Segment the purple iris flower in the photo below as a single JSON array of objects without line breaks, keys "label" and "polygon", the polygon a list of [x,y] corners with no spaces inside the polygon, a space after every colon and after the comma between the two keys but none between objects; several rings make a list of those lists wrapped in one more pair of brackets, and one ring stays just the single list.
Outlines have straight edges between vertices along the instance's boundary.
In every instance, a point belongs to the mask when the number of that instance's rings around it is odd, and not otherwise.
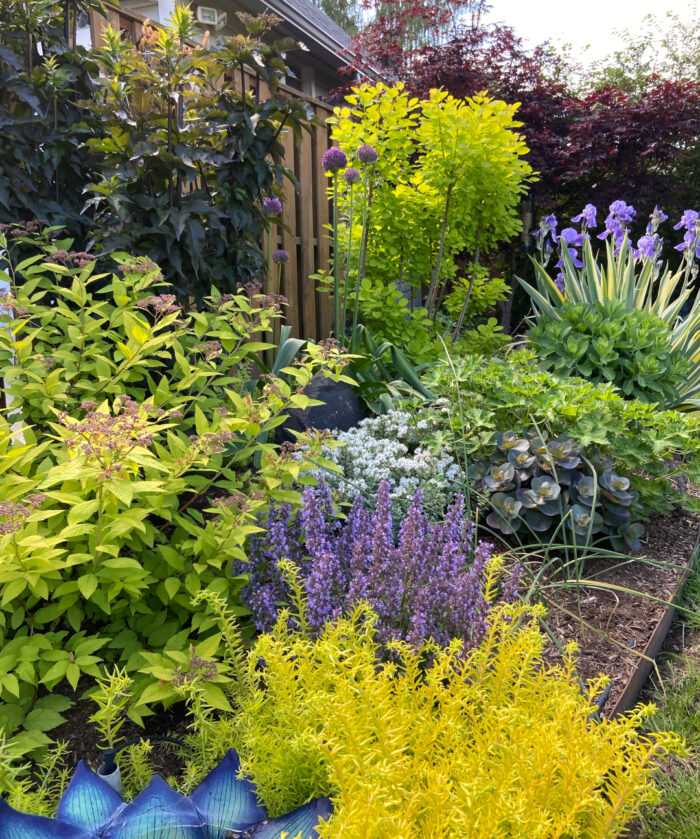
[{"label": "purple iris flower", "polygon": [[595,206],[591,204],[587,204],[581,213],[571,219],[572,223],[577,223],[581,222],[585,223],[586,228],[595,228],[597,223],[596,218],[597,210]]},{"label": "purple iris flower", "polygon": [[688,209],[690,210],[685,210],[679,222],[675,225],[673,229],[676,230],[683,228],[689,231],[693,231],[700,216],[700,215],[696,210]]},{"label": "purple iris flower", "polygon": [[548,231],[551,235],[552,240],[556,243],[558,240],[556,230],[557,230],[558,222],[556,217],[554,214],[550,214],[543,219],[542,224],[542,228],[545,232]]},{"label": "purple iris flower", "polygon": [[[575,267],[579,268],[583,267],[583,263],[578,257],[578,253],[577,248],[583,244],[583,234],[572,228],[564,228],[559,237],[562,250],[566,249]],[[563,265],[563,258],[558,262],[556,267]]]},{"label": "purple iris flower", "polygon": [[648,259],[654,259],[661,247],[662,241],[657,234],[650,235],[648,234],[641,237],[637,243],[637,248],[632,252],[635,259],[643,258]]},{"label": "purple iris flower", "polygon": [[663,212],[658,206],[655,206],[653,213],[650,216],[650,220],[647,226],[646,231],[647,234],[652,235],[657,231],[661,223],[668,219],[668,215]]},{"label": "purple iris flower", "polygon": [[565,284],[564,279],[564,275],[560,272],[555,279],[554,283],[558,290],[563,294],[564,292]]},{"label": "purple iris flower", "polygon": [[613,201],[609,208],[610,212],[605,221],[606,229],[601,234],[597,234],[599,239],[606,239],[612,232],[615,242],[615,256],[619,253],[624,237],[629,225],[636,215],[636,211],[632,205],[627,205],[623,200]]},{"label": "purple iris flower", "polygon": [[609,208],[610,212],[618,217],[620,221],[627,224],[631,223],[636,215],[636,211],[632,205],[627,205],[623,200],[617,200],[612,203]]},{"label": "purple iris flower", "polygon": [[682,242],[675,246],[675,250],[687,252],[689,255],[695,250],[695,257],[700,259],[700,235],[697,233],[689,230],[685,234]]}]

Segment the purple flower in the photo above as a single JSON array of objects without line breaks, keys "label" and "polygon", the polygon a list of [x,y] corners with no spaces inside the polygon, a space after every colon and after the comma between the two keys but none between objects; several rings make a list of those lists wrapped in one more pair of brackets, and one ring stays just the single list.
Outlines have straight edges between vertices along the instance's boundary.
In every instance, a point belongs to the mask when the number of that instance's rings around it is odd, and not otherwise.
[{"label": "purple flower", "polygon": [[[578,258],[578,252],[576,248],[581,246],[583,242],[583,234],[578,232],[573,228],[566,228],[561,231],[559,238],[562,251],[566,250],[575,267],[579,268],[583,267],[583,263]],[[563,255],[555,267],[560,267],[564,264]]]},{"label": "purple flower", "polygon": [[367,164],[374,164],[378,158],[378,154],[374,147],[368,144],[364,144],[358,148],[356,155],[357,159],[362,163]]},{"label": "purple flower", "polygon": [[647,234],[652,235],[656,232],[661,223],[668,219],[668,215],[663,212],[658,206],[655,206],[653,213],[650,216],[650,220],[647,226],[646,231]]},{"label": "purple flower", "polygon": [[696,257],[700,259],[700,234],[695,232],[687,231],[684,235],[683,241],[674,247],[676,250],[685,252],[686,254],[690,255],[694,252]]},{"label": "purple flower", "polygon": [[[251,574],[242,594],[250,606],[257,626],[263,630],[274,623],[278,606],[290,597],[276,562],[286,556],[299,567],[306,588],[309,624],[318,632],[325,622],[351,609],[360,599],[368,602],[378,616],[378,634],[382,642],[400,638],[418,646],[428,636],[443,644],[453,637],[462,638],[469,649],[480,641],[492,605],[484,598],[484,572],[494,547],[485,543],[474,544],[474,525],[465,518],[463,499],[457,497],[440,524],[431,524],[424,513],[421,493],[417,492],[404,519],[399,523],[397,536],[392,521],[390,487],[385,480],[379,485],[374,512],[369,513],[358,496],[342,522],[334,510],[329,488],[322,480],[316,487],[304,490],[301,511],[293,511],[289,504],[273,505],[259,523],[266,531],[251,536],[248,554],[251,563],[233,562],[231,572]],[[519,571],[515,569],[504,581],[504,594],[510,601],[517,593]]]},{"label": "purple flower", "polygon": [[266,215],[271,216],[281,215],[283,208],[281,201],[278,198],[265,196],[262,200],[262,205],[263,211]]},{"label": "purple flower", "polygon": [[587,204],[581,213],[571,219],[573,223],[583,222],[587,228],[596,228],[596,218],[597,210],[595,206],[591,204]]},{"label": "purple flower", "polygon": [[637,248],[632,252],[635,259],[643,258],[648,259],[655,259],[661,248],[662,241],[657,234],[652,235],[646,234],[639,239],[637,243]]},{"label": "purple flower", "polygon": [[560,272],[555,279],[554,283],[558,290],[563,294],[565,288],[564,275]]},{"label": "purple flower", "polygon": [[583,242],[583,234],[578,232],[573,228],[566,228],[561,231],[560,238],[563,243],[567,246],[580,247]]},{"label": "purple flower", "polygon": [[697,211],[690,209],[689,210],[685,210],[679,222],[674,226],[673,230],[678,230],[682,228],[690,232],[694,231],[700,215]]},{"label": "purple flower", "polygon": [[273,262],[279,264],[284,264],[288,262],[290,258],[289,252],[284,249],[278,249],[272,252],[271,257]]},{"label": "purple flower", "polygon": [[361,176],[360,171],[353,167],[349,167],[344,173],[344,179],[349,185],[353,185],[361,180]]},{"label": "purple flower", "polygon": [[636,215],[636,211],[632,205],[627,205],[623,200],[619,200],[612,203],[609,208],[610,211],[605,223],[606,227],[605,231],[598,235],[598,239],[605,239],[612,233],[615,241],[615,255],[618,255],[620,249],[629,225]]},{"label": "purple flower", "polygon": [[557,236],[556,232],[558,224],[557,218],[554,214],[550,214],[543,219],[541,227],[544,233],[549,232],[553,241],[557,243]]},{"label": "purple flower", "polygon": [[347,157],[344,151],[336,147],[332,147],[325,152],[322,158],[322,167],[324,171],[334,173],[341,169],[344,169],[347,165]]},{"label": "purple flower", "polygon": [[627,224],[631,223],[636,215],[636,211],[632,205],[627,205],[623,200],[616,200],[609,206],[610,214],[616,215],[620,221]]}]

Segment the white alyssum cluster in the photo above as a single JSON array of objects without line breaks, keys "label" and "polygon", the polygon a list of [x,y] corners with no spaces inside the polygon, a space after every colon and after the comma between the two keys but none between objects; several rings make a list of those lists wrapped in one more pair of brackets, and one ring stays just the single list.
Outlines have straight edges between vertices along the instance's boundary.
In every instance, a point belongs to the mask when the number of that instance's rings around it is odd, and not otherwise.
[{"label": "white alyssum cluster", "polygon": [[335,434],[344,446],[326,450],[324,454],[342,468],[342,474],[324,471],[323,476],[327,483],[338,492],[341,500],[350,503],[359,494],[370,501],[375,496],[380,482],[387,479],[391,487],[392,509],[395,519],[404,516],[418,488],[424,493],[424,508],[429,515],[439,517],[463,487],[464,474],[450,449],[444,447],[438,452],[431,451],[423,442],[433,427],[431,420],[415,418],[406,412],[394,411],[382,416],[363,420],[357,428]]}]

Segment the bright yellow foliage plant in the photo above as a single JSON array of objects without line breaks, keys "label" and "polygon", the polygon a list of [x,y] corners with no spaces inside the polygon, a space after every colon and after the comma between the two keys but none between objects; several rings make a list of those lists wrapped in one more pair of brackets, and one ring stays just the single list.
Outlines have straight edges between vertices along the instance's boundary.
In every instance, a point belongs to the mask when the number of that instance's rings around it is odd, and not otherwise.
[{"label": "bright yellow foliage plant", "polygon": [[467,653],[456,640],[447,649],[428,644],[421,650],[395,643],[388,662],[381,662],[371,611],[361,604],[350,617],[329,625],[316,640],[289,628],[283,618],[273,632],[259,637],[248,657],[247,668],[235,692],[236,716],[209,717],[206,739],[227,748],[235,739],[244,767],[272,814],[281,813],[317,796],[330,795],[335,807],[333,816],[318,828],[322,839],[401,839],[456,837],[460,839],[602,839],[621,835],[641,804],[657,799],[652,774],[661,757],[681,746],[676,734],[639,735],[640,724],[654,709],[645,705],[616,720],[594,720],[594,706],[606,680],[597,678],[582,692],[575,673],[574,646],[568,648],[562,666],[548,667],[541,658],[545,639],[539,627],[540,608],[515,604],[496,610],[483,644]]}]

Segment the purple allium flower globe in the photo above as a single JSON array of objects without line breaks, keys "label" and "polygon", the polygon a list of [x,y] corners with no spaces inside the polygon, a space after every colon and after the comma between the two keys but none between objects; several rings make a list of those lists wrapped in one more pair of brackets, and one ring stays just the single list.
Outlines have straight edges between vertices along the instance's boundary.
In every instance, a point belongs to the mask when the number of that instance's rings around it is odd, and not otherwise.
[{"label": "purple allium flower globe", "polygon": [[322,167],[325,172],[335,173],[341,169],[344,169],[347,165],[347,157],[344,151],[336,147],[332,147],[325,152],[322,158]]},{"label": "purple allium flower globe", "polygon": [[280,215],[283,209],[281,201],[277,198],[267,196],[263,198],[262,203],[263,212],[267,215],[272,216]]},{"label": "purple allium flower globe", "polygon": [[378,154],[374,147],[368,144],[364,144],[358,148],[356,155],[357,159],[362,163],[367,164],[374,164],[378,158]]},{"label": "purple allium flower globe", "polygon": [[274,263],[279,264],[285,264],[289,261],[290,257],[289,253],[284,249],[278,249],[273,251],[271,256]]},{"label": "purple allium flower globe", "polygon": [[344,173],[344,179],[349,185],[353,185],[361,180],[361,176],[359,170],[353,167],[348,167]]}]

